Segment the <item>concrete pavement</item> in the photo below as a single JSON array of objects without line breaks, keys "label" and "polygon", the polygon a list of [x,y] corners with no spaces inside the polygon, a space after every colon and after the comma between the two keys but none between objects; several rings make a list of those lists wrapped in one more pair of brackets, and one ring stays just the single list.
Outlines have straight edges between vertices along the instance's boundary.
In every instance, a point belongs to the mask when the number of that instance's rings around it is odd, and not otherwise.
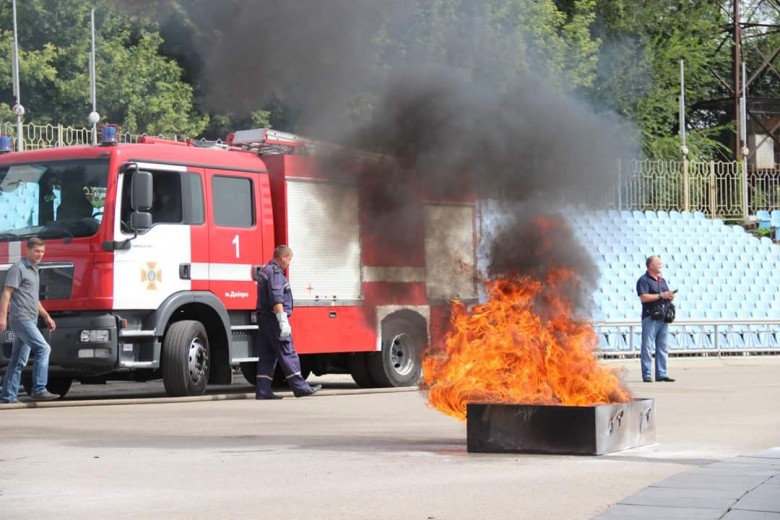
[{"label": "concrete pavement", "polygon": [[[160,401],[154,398],[127,401],[122,407],[103,400],[100,406],[63,407],[60,403],[0,408],[0,517],[5,518],[240,518],[279,517],[329,519],[473,519],[477,518],[584,519],[603,514],[618,518],[633,506],[626,501],[652,488],[682,489],[699,467],[780,445],[780,359],[768,357],[670,359],[670,373],[678,382],[642,384],[637,360],[615,361],[637,396],[656,398],[658,444],[599,457],[467,454],[464,425],[429,408],[420,392],[359,393],[343,383],[326,383],[326,390],[314,397],[257,403],[244,393],[232,394],[231,399]],[[756,481],[744,479],[746,488]],[[669,491],[650,491],[660,496]]]}]

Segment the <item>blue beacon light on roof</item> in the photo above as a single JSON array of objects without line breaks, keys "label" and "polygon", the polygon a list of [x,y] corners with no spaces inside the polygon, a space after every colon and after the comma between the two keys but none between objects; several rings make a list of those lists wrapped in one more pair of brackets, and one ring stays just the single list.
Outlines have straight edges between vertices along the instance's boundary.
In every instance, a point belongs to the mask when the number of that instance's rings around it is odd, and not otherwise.
[{"label": "blue beacon light on roof", "polygon": [[115,127],[110,126],[106,126],[102,128],[101,139],[101,145],[107,146],[114,145],[118,144],[117,137],[117,131]]},{"label": "blue beacon light on roof", "polygon": [[10,136],[6,135],[0,135],[0,154],[8,153],[12,151],[12,144]]}]

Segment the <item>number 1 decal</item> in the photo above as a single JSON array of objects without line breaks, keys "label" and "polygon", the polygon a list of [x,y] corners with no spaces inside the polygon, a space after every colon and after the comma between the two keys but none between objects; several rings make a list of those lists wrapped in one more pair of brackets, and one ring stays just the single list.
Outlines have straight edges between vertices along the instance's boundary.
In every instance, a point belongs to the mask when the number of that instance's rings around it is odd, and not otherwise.
[{"label": "number 1 decal", "polygon": [[232,241],[232,243],[235,247],[235,254],[236,258],[240,258],[240,247],[239,236],[235,235]]}]

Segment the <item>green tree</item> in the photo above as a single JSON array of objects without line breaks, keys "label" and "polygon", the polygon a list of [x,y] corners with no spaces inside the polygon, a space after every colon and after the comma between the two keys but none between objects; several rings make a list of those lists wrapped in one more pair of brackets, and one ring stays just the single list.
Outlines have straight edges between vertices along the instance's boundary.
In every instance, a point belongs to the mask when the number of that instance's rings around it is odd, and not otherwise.
[{"label": "green tree", "polygon": [[[59,123],[79,126],[86,125],[91,106],[89,90],[90,8],[96,7],[97,85],[97,105],[104,121],[119,124],[124,131],[197,135],[204,129],[209,119],[199,112],[195,102],[192,86],[182,80],[182,69],[175,61],[159,54],[163,39],[152,27],[138,19],[116,12],[109,0],[60,0],[54,3],[43,0],[27,0],[17,5],[20,55],[20,79],[22,103],[27,109],[26,120],[38,123]],[[0,8],[1,39],[0,60],[10,64],[12,24],[10,2],[4,2]],[[11,85],[11,69],[0,70],[0,100],[12,102]]]},{"label": "green tree", "polygon": [[597,33],[604,43],[599,59],[598,76],[590,95],[602,106],[613,109],[635,123],[639,129],[645,154],[651,158],[680,158],[678,102],[680,90],[680,59],[685,60],[686,102],[688,109],[689,148],[693,159],[711,158],[725,147],[716,139],[723,122],[713,118],[711,113],[693,112],[689,108],[699,102],[719,97],[718,75],[728,77],[729,59],[727,53],[717,51],[723,36],[719,29],[726,23],[725,14],[718,2],[703,2],[695,0],[650,0],[643,2],[628,0],[602,0],[597,7]]}]

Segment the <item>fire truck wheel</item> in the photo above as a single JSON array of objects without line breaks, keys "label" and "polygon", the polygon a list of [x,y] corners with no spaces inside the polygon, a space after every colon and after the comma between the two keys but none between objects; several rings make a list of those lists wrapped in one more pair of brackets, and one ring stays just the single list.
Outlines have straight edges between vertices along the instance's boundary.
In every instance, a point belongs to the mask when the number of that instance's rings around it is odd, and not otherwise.
[{"label": "fire truck wheel", "polygon": [[[62,377],[49,377],[47,384],[47,390],[52,393],[63,397],[67,394],[71,387],[73,380],[72,378]],[[23,376],[21,383],[25,391],[29,395],[31,395],[32,389],[32,380],[31,376]]]},{"label": "fire truck wheel", "polygon": [[256,383],[257,363],[255,360],[250,362],[244,362],[240,363],[240,368],[241,372],[245,379],[248,383],[254,386]]},{"label": "fire truck wheel", "polygon": [[349,356],[349,370],[353,379],[360,387],[367,388],[372,388],[377,386],[370,374],[367,364],[367,356],[375,354],[373,353],[356,353]]},{"label": "fire truck wheel", "polygon": [[199,321],[185,320],[174,323],[169,327],[164,339],[161,364],[164,386],[169,396],[188,396],[204,394],[208,380],[210,367],[210,355],[208,338],[204,327]]},{"label": "fire truck wheel", "polygon": [[421,374],[421,353],[424,346],[424,334],[408,321],[403,319],[393,319],[384,324],[382,328],[383,343],[381,352],[373,353],[367,356],[367,365],[370,375],[378,387],[396,387],[413,385],[417,383]]}]

